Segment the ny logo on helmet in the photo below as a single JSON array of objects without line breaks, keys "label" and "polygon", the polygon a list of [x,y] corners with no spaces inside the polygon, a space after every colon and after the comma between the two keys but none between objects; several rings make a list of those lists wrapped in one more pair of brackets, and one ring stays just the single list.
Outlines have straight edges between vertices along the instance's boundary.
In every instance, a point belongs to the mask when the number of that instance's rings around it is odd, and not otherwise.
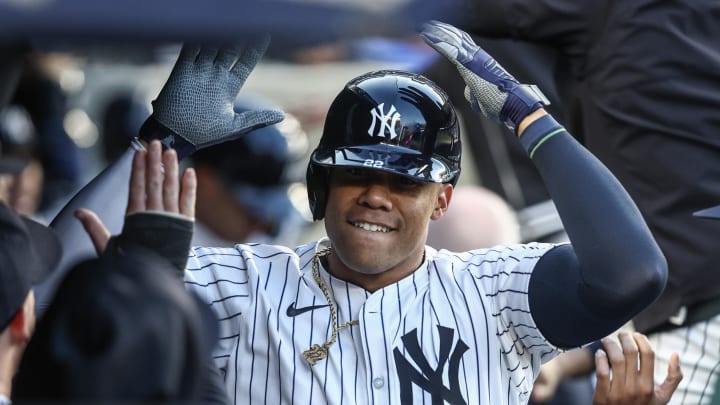
[{"label": "ny logo on helmet", "polygon": [[[386,137],[386,129],[389,133],[390,139],[394,139],[398,136],[395,131],[395,123],[400,121],[400,114],[396,111],[396,107],[392,104],[387,114],[384,113],[384,103],[381,103],[371,111],[372,117],[372,122],[368,131],[369,136]],[[379,126],[376,132],[376,126],[379,121]]]}]

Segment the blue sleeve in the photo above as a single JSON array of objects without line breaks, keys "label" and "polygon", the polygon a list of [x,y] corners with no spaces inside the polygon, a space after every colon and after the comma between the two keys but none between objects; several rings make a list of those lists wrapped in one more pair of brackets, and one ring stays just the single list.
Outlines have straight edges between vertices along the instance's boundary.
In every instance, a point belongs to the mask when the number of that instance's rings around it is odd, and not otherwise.
[{"label": "blue sleeve", "polygon": [[532,315],[539,329],[550,342],[560,347],[575,347],[601,338],[616,330],[656,299],[664,288],[667,278],[667,263],[635,204],[620,183],[609,170],[548,115],[537,120],[522,134],[521,141],[531,155],[558,210],[571,244],[558,246],[547,253],[539,260],[530,279],[529,292],[529,303]]}]

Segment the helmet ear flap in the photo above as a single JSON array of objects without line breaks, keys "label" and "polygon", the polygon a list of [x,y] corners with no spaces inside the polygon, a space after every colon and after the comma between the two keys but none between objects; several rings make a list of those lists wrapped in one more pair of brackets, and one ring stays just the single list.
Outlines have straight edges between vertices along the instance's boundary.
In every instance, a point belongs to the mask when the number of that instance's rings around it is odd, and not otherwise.
[{"label": "helmet ear flap", "polygon": [[329,169],[314,163],[311,160],[307,170],[306,178],[308,197],[311,212],[315,221],[320,220],[324,218],[327,199]]}]

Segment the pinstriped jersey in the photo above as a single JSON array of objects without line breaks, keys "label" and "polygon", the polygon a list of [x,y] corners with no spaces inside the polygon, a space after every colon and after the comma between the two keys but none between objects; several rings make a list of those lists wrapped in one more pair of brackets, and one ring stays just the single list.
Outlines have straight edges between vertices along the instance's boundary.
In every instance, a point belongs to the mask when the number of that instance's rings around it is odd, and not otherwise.
[{"label": "pinstriped jersey", "polygon": [[413,274],[373,293],[332,276],[320,265],[320,274],[337,310],[338,324],[357,319],[360,323],[340,330],[325,359],[311,366],[302,355],[303,351],[330,340],[332,329],[330,312],[325,296],[312,276],[312,259],[320,244],[310,243],[293,249],[268,245],[248,244],[227,248],[193,248],[186,271],[185,284],[205,299],[220,319],[220,342],[214,352],[215,363],[223,373],[230,397],[235,404],[385,404],[418,403],[481,404],[493,405],[527,403],[539,366],[559,352],[539,332],[530,314],[527,293],[530,275],[539,258],[555,245],[535,243],[456,253],[426,247],[425,261]]}]

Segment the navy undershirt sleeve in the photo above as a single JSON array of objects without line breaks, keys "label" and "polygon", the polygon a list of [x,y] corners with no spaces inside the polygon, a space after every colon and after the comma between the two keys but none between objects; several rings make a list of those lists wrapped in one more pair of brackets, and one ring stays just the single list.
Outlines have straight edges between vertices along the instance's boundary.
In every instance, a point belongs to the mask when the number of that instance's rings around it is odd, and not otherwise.
[{"label": "navy undershirt sleeve", "polygon": [[612,173],[548,115],[532,123],[521,136],[521,141],[529,152],[557,208],[571,243],[553,248],[539,260],[530,279],[529,292],[529,304],[533,318],[541,332],[551,343],[564,348],[576,347],[601,338],[613,332],[655,300],[662,291],[667,279],[667,265],[664,257],[633,201]]}]

